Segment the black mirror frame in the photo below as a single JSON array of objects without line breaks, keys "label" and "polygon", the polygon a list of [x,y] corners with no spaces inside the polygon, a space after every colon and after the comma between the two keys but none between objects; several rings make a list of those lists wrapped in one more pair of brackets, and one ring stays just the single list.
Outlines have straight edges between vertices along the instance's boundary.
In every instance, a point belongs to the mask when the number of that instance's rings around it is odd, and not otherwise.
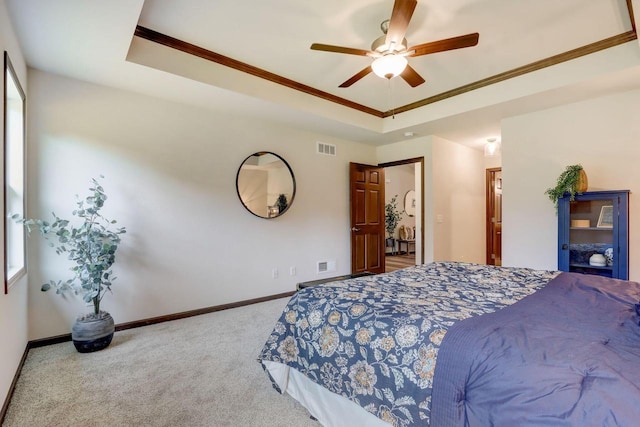
[{"label": "black mirror frame", "polygon": [[[278,218],[288,211],[292,204],[295,198],[297,186],[295,176],[291,167],[287,161],[281,156],[273,152],[269,151],[260,151],[251,154],[244,159],[241,163],[238,169],[236,176],[236,191],[239,199],[244,208],[253,215],[259,218],[266,219],[273,219]],[[238,182],[240,174],[243,166],[247,160],[254,156],[259,155],[265,155],[270,154],[276,157],[284,163],[288,170],[290,174],[292,182],[293,188],[291,198],[288,202],[287,207],[281,212],[276,216],[271,217],[267,216],[262,216],[252,211],[244,202],[240,194],[239,189]]]}]

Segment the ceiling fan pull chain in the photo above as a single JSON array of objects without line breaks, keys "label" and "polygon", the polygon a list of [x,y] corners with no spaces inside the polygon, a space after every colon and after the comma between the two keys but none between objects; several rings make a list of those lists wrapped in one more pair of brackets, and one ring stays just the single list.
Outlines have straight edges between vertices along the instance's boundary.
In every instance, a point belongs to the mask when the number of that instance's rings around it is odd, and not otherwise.
[{"label": "ceiling fan pull chain", "polygon": [[391,79],[389,77],[388,80],[388,87],[390,108],[392,117],[392,119],[395,119],[395,110],[393,100],[391,83]]}]

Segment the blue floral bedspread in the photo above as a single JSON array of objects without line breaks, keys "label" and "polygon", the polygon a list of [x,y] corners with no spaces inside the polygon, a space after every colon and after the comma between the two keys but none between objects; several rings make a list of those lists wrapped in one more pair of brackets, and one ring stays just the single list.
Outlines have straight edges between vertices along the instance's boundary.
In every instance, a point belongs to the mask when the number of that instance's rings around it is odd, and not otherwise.
[{"label": "blue floral bedspread", "polygon": [[448,327],[459,320],[495,311],[512,304],[543,287],[559,273],[549,271],[448,262],[437,262],[378,275],[328,283],[303,289],[292,297],[276,324],[258,359],[283,363],[297,370],[332,392],[349,399],[383,420],[395,426],[428,425],[434,371],[439,348]]}]

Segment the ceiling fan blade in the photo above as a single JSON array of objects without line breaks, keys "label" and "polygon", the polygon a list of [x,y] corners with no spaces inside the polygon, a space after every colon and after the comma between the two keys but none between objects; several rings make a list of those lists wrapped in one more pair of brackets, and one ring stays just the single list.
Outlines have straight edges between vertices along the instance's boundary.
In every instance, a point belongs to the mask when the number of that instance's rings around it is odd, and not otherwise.
[{"label": "ceiling fan blade", "polygon": [[401,46],[407,30],[410,21],[417,4],[417,0],[396,0],[393,9],[388,28],[385,41],[386,45],[390,47],[397,46]]},{"label": "ceiling fan blade", "polygon": [[330,52],[348,54],[362,56],[367,56],[373,52],[367,50],[336,46],[323,44],[313,43],[310,48],[313,50],[325,51]]},{"label": "ceiling fan blade", "polygon": [[359,72],[343,83],[338,87],[344,88],[349,87],[367,75],[372,72],[372,70],[371,66],[369,66]]},{"label": "ceiling fan blade", "polygon": [[409,48],[409,50],[414,50],[413,54],[407,55],[413,57],[434,53],[463,48],[474,46],[478,44],[479,36],[478,32],[465,35],[437,41],[426,43]]},{"label": "ceiling fan blade", "polygon": [[425,82],[425,79],[418,74],[410,65],[407,65],[404,71],[400,75],[411,87],[415,87]]}]

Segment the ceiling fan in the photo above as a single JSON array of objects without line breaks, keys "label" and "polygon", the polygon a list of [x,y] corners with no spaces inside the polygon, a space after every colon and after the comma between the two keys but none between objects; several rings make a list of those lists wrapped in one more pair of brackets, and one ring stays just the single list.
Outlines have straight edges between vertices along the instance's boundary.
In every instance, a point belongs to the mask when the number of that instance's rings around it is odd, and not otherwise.
[{"label": "ceiling fan", "polygon": [[405,35],[418,0],[395,0],[391,18],[380,25],[384,35],[376,39],[371,46],[371,50],[367,50],[315,43],[311,45],[311,50],[316,50],[362,56],[368,56],[374,59],[371,65],[362,70],[344,82],[339,87],[344,88],[350,86],[372,72],[381,77],[390,79],[399,75],[411,86],[416,87],[426,81],[408,64],[407,57],[413,57],[478,45],[479,33],[469,34],[408,47]]}]

